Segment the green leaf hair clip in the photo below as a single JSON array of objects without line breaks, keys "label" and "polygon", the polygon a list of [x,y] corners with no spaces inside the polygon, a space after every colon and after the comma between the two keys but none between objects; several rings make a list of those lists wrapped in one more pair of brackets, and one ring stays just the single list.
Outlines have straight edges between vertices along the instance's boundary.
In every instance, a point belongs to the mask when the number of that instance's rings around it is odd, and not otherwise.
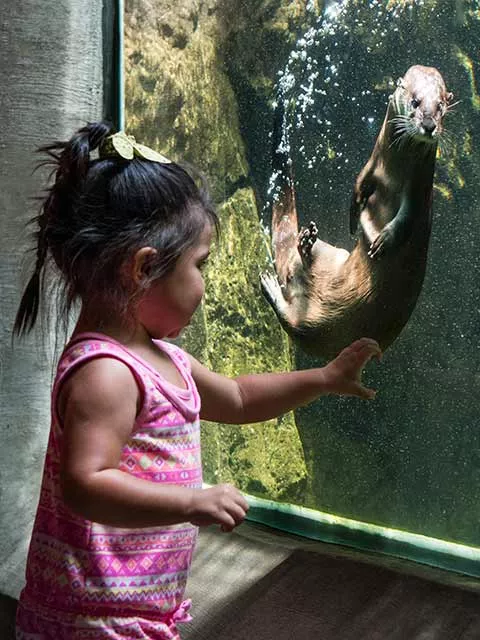
[{"label": "green leaf hair clip", "polygon": [[143,159],[166,164],[172,162],[169,159],[152,149],[142,144],[136,142],[134,137],[126,134],[122,130],[112,135],[108,136],[100,146],[99,151],[99,157],[102,159],[114,157],[130,160],[135,157],[139,157]]}]

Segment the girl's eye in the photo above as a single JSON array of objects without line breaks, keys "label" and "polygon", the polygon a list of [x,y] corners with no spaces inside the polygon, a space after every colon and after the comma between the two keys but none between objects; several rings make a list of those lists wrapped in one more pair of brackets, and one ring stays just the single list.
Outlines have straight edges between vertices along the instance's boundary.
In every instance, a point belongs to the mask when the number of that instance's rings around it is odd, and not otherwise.
[{"label": "girl's eye", "polygon": [[199,271],[203,271],[207,265],[207,259],[203,260],[198,264]]}]

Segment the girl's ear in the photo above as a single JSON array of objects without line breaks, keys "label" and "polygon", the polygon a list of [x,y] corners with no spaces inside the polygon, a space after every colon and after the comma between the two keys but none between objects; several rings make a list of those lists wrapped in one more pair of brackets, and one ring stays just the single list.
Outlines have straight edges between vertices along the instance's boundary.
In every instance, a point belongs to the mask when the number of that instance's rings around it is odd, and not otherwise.
[{"label": "girl's ear", "polygon": [[131,274],[134,284],[141,287],[144,286],[150,274],[152,264],[157,254],[157,250],[151,247],[143,247],[134,254]]}]

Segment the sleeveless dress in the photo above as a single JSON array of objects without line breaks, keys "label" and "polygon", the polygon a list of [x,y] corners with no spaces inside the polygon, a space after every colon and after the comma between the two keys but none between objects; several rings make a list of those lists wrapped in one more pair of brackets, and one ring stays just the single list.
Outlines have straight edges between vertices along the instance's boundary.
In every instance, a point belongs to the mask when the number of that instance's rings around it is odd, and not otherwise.
[{"label": "sleeveless dress", "polygon": [[198,488],[202,486],[199,415],[200,401],[186,354],[175,345],[155,340],[156,345],[171,358],[186,384],[186,390],[171,384],[144,360],[104,334],[79,334],[66,348],[60,360],[52,394],[52,420],[39,502],[27,560],[26,585],[21,594],[17,615],[17,640],[179,640],[176,623],[189,621],[190,601],[183,599],[198,528],[189,523],[152,528],[132,529],[107,526],[86,520],[73,512],[65,505],[61,497],[59,477],[62,429],[56,410],[57,397],[62,383],[76,368],[90,360],[101,357],[115,358],[130,368],[144,400],[129,438],[123,448],[118,468],[129,474],[154,482]]}]

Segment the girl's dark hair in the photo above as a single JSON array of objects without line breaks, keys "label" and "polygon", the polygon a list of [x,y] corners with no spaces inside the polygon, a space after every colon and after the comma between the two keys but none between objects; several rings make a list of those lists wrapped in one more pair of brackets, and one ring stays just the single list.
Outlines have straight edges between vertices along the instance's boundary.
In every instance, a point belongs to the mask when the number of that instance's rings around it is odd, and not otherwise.
[{"label": "girl's dark hair", "polygon": [[149,281],[160,278],[173,270],[180,255],[196,242],[208,222],[218,231],[218,219],[201,176],[190,168],[186,169],[175,163],[162,163],[136,158],[129,160],[118,157],[91,159],[90,154],[113,132],[107,123],[91,123],[76,132],[69,141],[53,143],[40,148],[48,157],[41,165],[52,165],[56,180],[48,190],[39,214],[31,222],[37,225],[36,265],[21,300],[14,324],[14,332],[19,335],[29,332],[35,324],[45,286],[46,270],[51,258],[56,269],[60,273],[64,288],[64,309],[66,316],[75,300],[95,298],[101,303],[107,302],[125,310],[132,293],[121,284],[121,269],[127,259],[143,246],[151,246],[157,249],[157,257],[149,267]]}]

